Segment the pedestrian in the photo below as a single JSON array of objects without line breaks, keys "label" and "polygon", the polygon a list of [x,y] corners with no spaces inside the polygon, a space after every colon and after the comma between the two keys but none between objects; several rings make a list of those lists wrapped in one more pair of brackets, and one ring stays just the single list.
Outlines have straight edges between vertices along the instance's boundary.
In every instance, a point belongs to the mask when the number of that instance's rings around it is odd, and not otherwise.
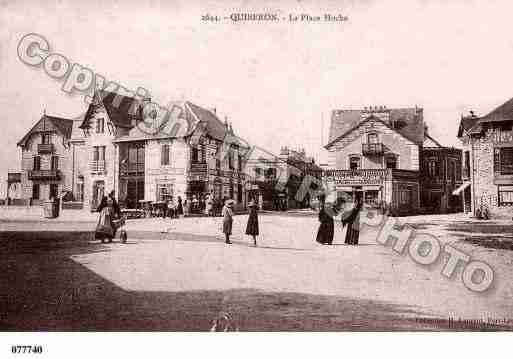
[{"label": "pedestrian", "polygon": [[232,244],[232,243],[229,238],[232,233],[233,219],[233,210],[232,210],[234,202],[232,199],[230,199],[226,201],[222,210],[223,222],[223,232],[225,235],[225,243],[228,244]]},{"label": "pedestrian", "polygon": [[318,217],[320,223],[316,239],[317,242],[324,245],[330,245],[333,243],[334,231],[334,221],[332,217],[333,212],[329,206],[325,203],[325,199],[323,197],[320,201],[320,209]]},{"label": "pedestrian", "polygon": [[114,218],[119,211],[119,207],[115,201],[113,191],[112,192],[112,196],[107,197],[103,197],[100,204],[97,209],[100,214],[98,222],[96,227],[95,234],[95,238],[99,239],[103,242],[106,241],[111,242],[114,237],[116,232],[116,228],[113,221]]},{"label": "pedestrian", "polygon": [[345,240],[345,243],[351,245],[357,245],[359,241],[359,227],[360,213],[362,205],[361,199],[356,196],[353,206],[351,210],[347,212],[347,215],[342,216],[342,224],[344,228],[347,224],[347,228]]},{"label": "pedestrian", "polygon": [[181,217],[184,214],[182,200],[180,196],[178,196],[177,210],[177,217]]},{"label": "pedestrian", "polygon": [[213,194],[209,194],[211,195],[207,195],[206,200],[206,208],[205,213],[206,211],[207,216],[213,216],[213,207],[214,201]]},{"label": "pedestrian", "polygon": [[192,202],[192,212],[195,213],[197,212],[198,204],[198,200],[196,195],[193,195]]},{"label": "pedestrian", "polygon": [[252,200],[251,200],[248,205],[249,211],[249,215],[246,230],[246,235],[251,235],[253,239],[254,244],[255,248],[257,245],[256,238],[259,234],[259,225],[258,220],[257,207],[256,203]]},{"label": "pedestrian", "polygon": [[185,199],[184,202],[183,208],[184,212],[184,217],[185,217],[189,216],[190,210],[190,200]]},{"label": "pedestrian", "polygon": [[171,197],[168,203],[168,214],[170,218],[174,218],[175,216],[176,205],[174,200],[173,197]]}]

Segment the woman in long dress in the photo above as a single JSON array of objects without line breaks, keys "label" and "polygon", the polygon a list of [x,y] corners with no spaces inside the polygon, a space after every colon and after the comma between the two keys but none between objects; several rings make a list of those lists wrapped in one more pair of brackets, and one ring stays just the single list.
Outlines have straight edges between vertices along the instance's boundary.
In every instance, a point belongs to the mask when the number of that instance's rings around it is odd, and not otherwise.
[{"label": "woman in long dress", "polygon": [[116,232],[116,228],[113,222],[114,217],[115,213],[114,202],[112,198],[108,197],[103,197],[101,202],[97,210],[100,214],[99,219],[95,232],[95,238],[99,239],[103,242],[107,241],[112,242]]},{"label": "woman in long dress", "polygon": [[256,238],[259,234],[259,227],[257,209],[256,203],[252,200],[248,205],[249,211],[249,215],[246,230],[246,234],[252,236],[255,248],[257,245]]},{"label": "woman in long dress", "polygon": [[357,245],[359,240],[359,227],[360,213],[362,204],[360,199],[357,198],[353,207],[347,216],[342,218],[342,225],[347,227],[345,243],[351,245]]},{"label": "woman in long dress", "polygon": [[180,217],[184,214],[182,200],[180,196],[178,196],[177,212],[178,217]]},{"label": "woman in long dress", "polygon": [[334,233],[334,221],[330,212],[326,206],[323,200],[320,205],[320,209],[318,217],[320,224],[317,234],[316,241],[322,244],[331,245],[333,241]]},{"label": "woman in long dress", "polygon": [[222,211],[223,221],[223,232],[225,235],[225,243],[228,244],[232,244],[232,243],[229,238],[232,233],[233,219],[233,213],[232,209],[234,202],[232,199],[226,201],[224,206],[223,207]]}]

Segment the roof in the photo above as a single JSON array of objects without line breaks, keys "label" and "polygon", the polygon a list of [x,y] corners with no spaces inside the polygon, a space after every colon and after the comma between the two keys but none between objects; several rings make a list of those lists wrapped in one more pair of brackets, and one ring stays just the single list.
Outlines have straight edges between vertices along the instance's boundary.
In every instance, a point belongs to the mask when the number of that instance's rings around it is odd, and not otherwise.
[{"label": "roof", "polygon": [[99,91],[95,93],[94,101],[90,104],[80,128],[84,128],[89,127],[89,119],[94,109],[98,107],[101,98],[101,104],[105,109],[112,123],[117,127],[131,128],[133,120],[138,119],[142,119],[141,106],[141,102],[133,97],[125,96],[114,92],[104,91]]},{"label": "roof", "polygon": [[457,137],[461,137],[462,136],[464,131],[468,131],[472,129],[479,121],[479,117],[475,116],[467,116],[461,118],[459,127]]},{"label": "roof", "polygon": [[389,120],[385,121],[371,113],[366,118],[363,110],[333,110],[330,131],[330,142],[325,147],[327,148],[350,132],[358,127],[364,122],[371,118],[378,120],[387,126],[418,145],[422,145],[424,138],[424,127],[423,118],[418,108],[408,108],[404,109],[387,109]]},{"label": "roof", "polygon": [[71,137],[73,122],[73,120],[44,114],[36,123],[23,137],[17,144],[19,146],[23,146],[28,138],[35,133],[50,131],[55,131],[57,132],[66,139],[72,138]]},{"label": "roof", "polygon": [[422,145],[424,141],[424,123],[422,113],[422,109],[416,108],[398,108],[382,110],[388,114],[389,121],[384,121],[370,111],[367,117],[365,110],[336,110],[332,111],[329,140],[329,142],[325,147],[327,148],[340,139],[359,126],[365,121],[371,117],[375,118],[417,145]]},{"label": "roof", "polygon": [[486,115],[480,118],[479,122],[483,123],[484,122],[494,122],[513,121],[513,98],[503,104],[499,106]]},{"label": "roof", "polygon": [[227,129],[225,124],[212,112],[188,101],[186,103],[189,108],[194,114],[199,121],[205,123],[205,127],[207,134],[213,138],[218,140],[223,141],[227,133]]},{"label": "roof", "polygon": [[[435,147],[442,148],[443,146],[436,140],[432,137],[426,132],[425,133],[425,140],[423,144],[424,147]],[[435,146],[430,146],[428,145],[432,144]]]}]

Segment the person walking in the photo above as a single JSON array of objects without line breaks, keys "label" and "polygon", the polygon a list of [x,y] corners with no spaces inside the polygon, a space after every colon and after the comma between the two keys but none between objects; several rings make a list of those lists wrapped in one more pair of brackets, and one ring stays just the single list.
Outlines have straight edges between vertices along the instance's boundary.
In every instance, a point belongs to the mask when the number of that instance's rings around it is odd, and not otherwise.
[{"label": "person walking", "polygon": [[178,201],[176,209],[177,215],[177,217],[181,217],[184,214],[182,200],[180,196],[178,196]]},{"label": "person walking", "polygon": [[252,236],[255,248],[257,245],[256,237],[259,235],[259,225],[258,221],[257,206],[256,204],[252,199],[248,205],[249,211],[249,215],[246,230],[246,235],[248,235]]},{"label": "person walking", "polygon": [[168,212],[169,216],[171,219],[175,218],[176,204],[173,198],[174,197],[171,197],[168,203]]},{"label": "person walking", "polygon": [[356,197],[353,207],[349,212],[347,216],[342,216],[342,224],[344,228],[347,224],[347,228],[345,240],[345,243],[349,245],[357,245],[359,241],[359,227],[360,213],[362,205],[361,199],[358,197]]},{"label": "person walking", "polygon": [[116,227],[113,221],[115,216],[120,214],[119,207],[115,201],[114,194],[113,190],[108,197],[103,197],[100,204],[97,209],[100,214],[98,222],[96,227],[95,234],[95,239],[100,239],[102,243],[106,241],[111,242],[115,236],[116,231]]},{"label": "person walking", "polygon": [[208,217],[213,216],[213,204],[214,202],[213,195],[212,193],[206,196],[206,209],[205,211]]},{"label": "person walking", "polygon": [[230,199],[226,201],[222,210],[223,222],[223,232],[225,235],[225,243],[228,244],[232,244],[232,243],[229,238],[232,233],[233,219],[233,211],[232,209],[234,202],[232,199]]},{"label": "person walking", "polygon": [[189,216],[190,210],[190,200],[185,199],[184,202],[183,209],[184,217],[185,217]]},{"label": "person walking", "polygon": [[325,203],[325,199],[320,199],[320,209],[318,217],[320,223],[316,239],[317,242],[324,245],[330,245],[333,243],[334,231],[334,221],[332,216],[334,211]]}]

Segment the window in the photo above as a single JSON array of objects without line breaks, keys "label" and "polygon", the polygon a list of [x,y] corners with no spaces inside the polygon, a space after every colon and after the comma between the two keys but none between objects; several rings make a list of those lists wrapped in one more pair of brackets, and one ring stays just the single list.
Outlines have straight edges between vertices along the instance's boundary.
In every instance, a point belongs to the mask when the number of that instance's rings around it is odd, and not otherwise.
[{"label": "window", "polygon": [[469,151],[465,151],[464,154],[464,164],[463,173],[464,177],[470,177],[470,153]]},{"label": "window", "polygon": [[51,183],[49,189],[49,199],[53,198],[57,198],[58,196],[58,184],[54,183]]},{"label": "window", "polygon": [[170,163],[169,153],[170,151],[170,146],[166,144],[165,144],[161,146],[161,165],[169,165]]},{"label": "window", "polygon": [[238,171],[241,172],[242,172],[242,157],[239,153],[238,155]]},{"label": "window", "polygon": [[233,182],[230,182],[229,189],[229,198],[232,199],[233,199],[234,193],[234,186]]},{"label": "window", "polygon": [[157,196],[157,201],[165,201],[170,199],[173,195],[173,185],[171,184],[157,184],[157,192],[156,190]]},{"label": "window", "polygon": [[385,162],[386,168],[391,169],[397,169],[397,157],[395,156],[388,156],[385,158]]},{"label": "window", "polygon": [[216,157],[215,162],[216,160],[216,169],[220,169],[221,167],[221,161],[220,159]]},{"label": "window", "polygon": [[513,175],[513,147],[505,147],[501,148],[494,148],[494,171],[496,175]]},{"label": "window", "polygon": [[437,163],[433,160],[432,160],[428,162],[428,173],[429,177],[436,177],[437,173]]},{"label": "window", "polygon": [[500,185],[499,187],[498,185],[498,205],[501,206],[513,206],[513,186],[509,185],[509,186]]},{"label": "window", "polygon": [[191,157],[192,155],[191,162],[194,163],[198,163],[199,160],[198,155],[198,148],[194,147],[192,148],[192,152]]},{"label": "window", "polygon": [[243,188],[242,184],[239,183],[237,187],[238,192],[237,193],[237,199],[239,203],[241,203],[243,199]]},{"label": "window", "polygon": [[96,121],[96,133],[104,133],[104,118],[98,118]]},{"label": "window", "polygon": [[275,172],[276,174],[275,168],[268,168],[266,172],[266,177],[270,179],[271,179],[275,177]]},{"label": "window", "polygon": [[46,133],[42,134],[42,144],[51,144],[51,134],[49,133]]},{"label": "window", "polygon": [[40,170],[41,168],[41,157],[39,156],[35,156],[34,158],[33,169],[36,170]]},{"label": "window", "polygon": [[360,157],[356,156],[351,156],[349,159],[349,166],[350,170],[356,170],[360,168]]},{"label": "window", "polygon": [[369,133],[367,136],[367,143],[370,144],[375,144],[379,142],[378,139],[378,135],[375,133]]},{"label": "window", "polygon": [[33,184],[32,189],[32,199],[36,199],[36,200],[40,199],[40,185],[38,184]]},{"label": "window", "polygon": [[59,157],[57,156],[52,156],[51,159],[51,170],[58,170],[58,163]]},{"label": "window", "polygon": [[255,174],[257,177],[261,175],[261,168],[257,167],[255,167],[254,172],[255,170]]},{"label": "window", "polygon": [[201,144],[200,150],[201,149],[200,159],[201,163],[206,163],[206,148],[205,144]]},{"label": "window", "polygon": [[406,205],[404,204],[408,204],[412,202],[411,197],[412,199],[412,192],[411,188],[406,188],[401,191],[400,192],[400,203]]},{"label": "window", "polygon": [[228,166],[230,170],[233,170],[234,168],[234,151],[233,147],[230,147],[228,154]]},{"label": "window", "polygon": [[93,149],[93,161],[105,161],[105,150],[106,146],[94,146]]}]

